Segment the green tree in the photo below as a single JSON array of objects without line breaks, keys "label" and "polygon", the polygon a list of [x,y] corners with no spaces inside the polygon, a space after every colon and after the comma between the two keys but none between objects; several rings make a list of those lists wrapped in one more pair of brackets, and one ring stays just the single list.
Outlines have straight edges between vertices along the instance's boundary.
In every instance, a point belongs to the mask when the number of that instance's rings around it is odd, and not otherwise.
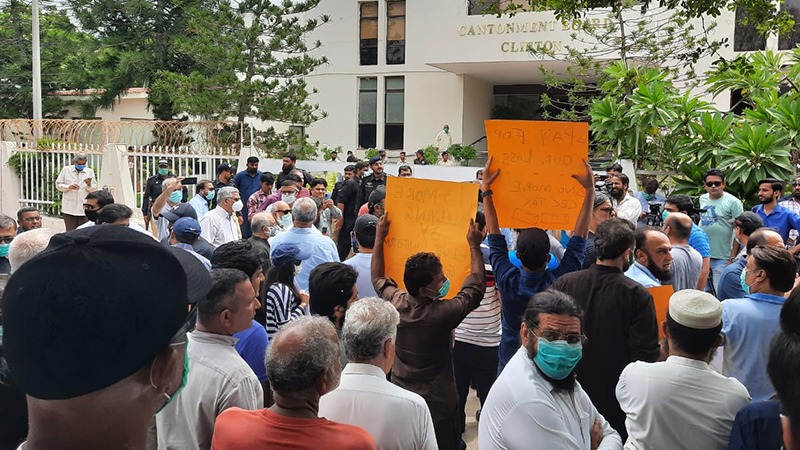
[{"label": "green tree", "polygon": [[[189,74],[194,66],[194,61],[176,48],[175,41],[186,34],[190,11],[205,4],[202,0],[66,0],[82,29],[99,38],[103,45],[88,69],[83,83],[88,87],[100,89],[92,101],[92,106],[108,108],[131,87],[152,86],[159,71],[168,71]],[[155,118],[162,120],[172,120],[180,113],[174,106],[170,93],[151,91],[148,96],[148,105]]]},{"label": "green tree", "polygon": [[235,117],[240,123],[248,117],[304,125],[308,125],[324,115],[316,106],[307,102],[310,93],[304,77],[327,60],[324,56],[314,56],[312,52],[322,46],[319,41],[308,42],[306,36],[318,27],[328,21],[328,17],[309,18],[309,14],[320,0],[274,2],[267,0],[246,0],[235,3],[224,0],[214,4],[213,10],[203,7],[194,9],[185,35],[176,41],[177,48],[197,63],[190,73],[162,71],[153,87],[154,92],[174,92],[175,107],[190,114],[212,119]]},{"label": "green tree", "polygon": [[[50,118],[63,117],[66,113],[65,103],[60,99],[47,95],[61,89],[83,88],[82,81],[99,45],[98,41],[88,34],[80,31],[72,24],[66,12],[47,6],[40,11],[40,39],[43,106],[43,117]],[[0,8],[0,118],[31,118],[33,114],[32,108],[32,91],[33,87],[32,62],[31,9],[30,3],[18,0],[10,0]]]}]

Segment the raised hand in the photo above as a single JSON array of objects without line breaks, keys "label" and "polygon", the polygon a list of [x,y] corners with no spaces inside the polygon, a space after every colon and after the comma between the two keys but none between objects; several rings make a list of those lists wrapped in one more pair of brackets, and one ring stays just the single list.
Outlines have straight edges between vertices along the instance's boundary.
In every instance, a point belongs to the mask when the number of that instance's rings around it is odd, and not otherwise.
[{"label": "raised hand", "polygon": [[480,186],[481,191],[485,191],[490,190],[492,184],[496,179],[500,172],[499,168],[497,171],[490,172],[489,168],[492,162],[493,157],[489,157],[484,167],[483,172],[483,179]]},{"label": "raised hand", "polygon": [[478,226],[475,222],[474,219],[470,219],[470,222],[466,238],[468,243],[469,243],[470,247],[479,247],[483,239],[483,233],[479,230]]},{"label": "raised hand", "polygon": [[[576,179],[581,185],[581,186],[587,190],[594,190],[594,176],[591,167],[588,162],[584,158],[583,162],[585,170],[583,174],[573,174],[572,178]],[[484,174],[484,180],[486,175]]]}]

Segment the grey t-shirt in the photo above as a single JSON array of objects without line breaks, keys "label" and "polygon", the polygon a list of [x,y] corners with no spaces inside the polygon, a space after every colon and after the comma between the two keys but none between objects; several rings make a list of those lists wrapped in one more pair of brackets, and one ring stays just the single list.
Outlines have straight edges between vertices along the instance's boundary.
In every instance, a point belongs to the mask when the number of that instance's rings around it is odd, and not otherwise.
[{"label": "grey t-shirt", "polygon": [[673,245],[671,252],[673,259],[671,268],[672,278],[672,284],[675,291],[686,289],[696,289],[702,267],[702,256],[693,248],[688,245]]}]

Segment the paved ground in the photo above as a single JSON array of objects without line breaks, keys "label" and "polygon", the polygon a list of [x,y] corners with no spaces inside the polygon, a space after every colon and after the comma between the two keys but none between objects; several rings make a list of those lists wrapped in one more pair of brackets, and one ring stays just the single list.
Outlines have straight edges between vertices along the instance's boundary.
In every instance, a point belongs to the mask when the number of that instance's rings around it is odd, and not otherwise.
[{"label": "paved ground", "polygon": [[475,417],[475,413],[480,407],[480,403],[477,397],[475,390],[470,389],[469,395],[465,411],[466,411],[466,425],[465,432],[462,437],[467,444],[468,450],[478,450],[478,424]]}]

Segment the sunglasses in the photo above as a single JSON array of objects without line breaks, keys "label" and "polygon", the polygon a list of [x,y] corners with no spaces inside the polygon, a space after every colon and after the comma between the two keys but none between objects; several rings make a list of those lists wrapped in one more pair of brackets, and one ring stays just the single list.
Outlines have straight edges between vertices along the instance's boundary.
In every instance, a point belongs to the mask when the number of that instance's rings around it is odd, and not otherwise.
[{"label": "sunglasses", "polygon": [[722,185],[722,182],[716,181],[712,182],[707,182],[704,184],[708,187],[718,187]]},{"label": "sunglasses", "polygon": [[291,210],[289,209],[285,209],[287,210],[277,210],[274,212],[279,213],[286,214],[291,213]]},{"label": "sunglasses", "polygon": [[15,237],[13,236],[6,236],[4,237],[0,237],[0,242],[2,243],[9,244],[13,241]]},{"label": "sunglasses", "polygon": [[792,183],[791,181],[791,184],[793,187],[800,186],[800,182],[793,181]]},{"label": "sunglasses", "polygon": [[613,207],[608,207],[606,208],[599,208],[600,211],[603,211],[610,214],[611,213],[615,210],[614,209]]}]

